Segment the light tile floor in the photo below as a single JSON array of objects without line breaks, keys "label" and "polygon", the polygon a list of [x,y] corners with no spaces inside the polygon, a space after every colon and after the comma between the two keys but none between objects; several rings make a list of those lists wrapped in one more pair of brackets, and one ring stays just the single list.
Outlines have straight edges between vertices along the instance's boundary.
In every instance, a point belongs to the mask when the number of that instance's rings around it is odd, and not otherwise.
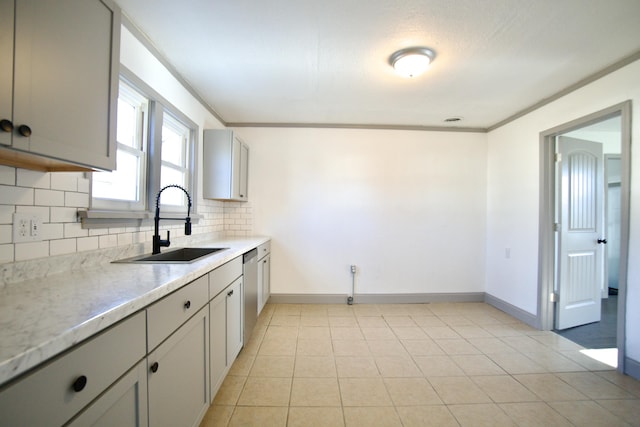
[{"label": "light tile floor", "polygon": [[368,426],[640,426],[640,382],[580,353],[582,347],[552,332],[538,331],[487,304],[479,303],[436,303],[432,304],[345,305],[315,305],[269,304],[264,308],[252,337],[236,360],[200,427],[227,426]]}]

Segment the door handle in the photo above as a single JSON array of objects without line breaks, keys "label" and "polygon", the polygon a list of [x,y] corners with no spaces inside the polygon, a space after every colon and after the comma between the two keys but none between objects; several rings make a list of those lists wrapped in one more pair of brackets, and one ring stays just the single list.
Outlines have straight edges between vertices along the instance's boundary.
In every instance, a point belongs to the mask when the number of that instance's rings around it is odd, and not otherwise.
[{"label": "door handle", "polygon": [[607,240],[605,239],[597,239],[597,243],[600,244],[607,244]]}]

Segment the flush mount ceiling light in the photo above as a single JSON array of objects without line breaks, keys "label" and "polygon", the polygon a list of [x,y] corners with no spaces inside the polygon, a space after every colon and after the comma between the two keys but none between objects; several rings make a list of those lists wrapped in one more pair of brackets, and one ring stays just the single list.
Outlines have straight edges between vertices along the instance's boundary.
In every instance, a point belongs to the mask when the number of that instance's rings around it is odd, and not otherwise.
[{"label": "flush mount ceiling light", "polygon": [[423,47],[412,47],[400,50],[392,54],[389,59],[389,62],[399,74],[405,77],[415,77],[425,72],[436,56],[435,52],[431,49]]}]

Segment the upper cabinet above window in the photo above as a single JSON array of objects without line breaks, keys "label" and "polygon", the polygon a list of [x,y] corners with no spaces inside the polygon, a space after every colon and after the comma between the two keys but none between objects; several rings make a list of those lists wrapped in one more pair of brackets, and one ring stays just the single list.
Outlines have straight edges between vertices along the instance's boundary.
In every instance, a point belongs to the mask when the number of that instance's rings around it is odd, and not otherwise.
[{"label": "upper cabinet above window", "polygon": [[1,0],[0,8],[0,164],[43,170],[114,170],[116,165],[115,115],[118,92],[120,22],[120,9],[108,0],[19,0],[13,1]]}]

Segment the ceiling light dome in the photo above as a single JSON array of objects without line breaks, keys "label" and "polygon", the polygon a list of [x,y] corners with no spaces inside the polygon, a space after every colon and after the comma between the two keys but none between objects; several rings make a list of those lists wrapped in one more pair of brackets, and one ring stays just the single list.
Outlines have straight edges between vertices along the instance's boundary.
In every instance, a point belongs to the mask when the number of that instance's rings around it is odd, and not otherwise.
[{"label": "ceiling light dome", "polygon": [[425,72],[436,56],[435,52],[431,49],[423,47],[412,47],[400,50],[392,54],[389,59],[389,62],[399,74],[405,77],[415,77]]}]

